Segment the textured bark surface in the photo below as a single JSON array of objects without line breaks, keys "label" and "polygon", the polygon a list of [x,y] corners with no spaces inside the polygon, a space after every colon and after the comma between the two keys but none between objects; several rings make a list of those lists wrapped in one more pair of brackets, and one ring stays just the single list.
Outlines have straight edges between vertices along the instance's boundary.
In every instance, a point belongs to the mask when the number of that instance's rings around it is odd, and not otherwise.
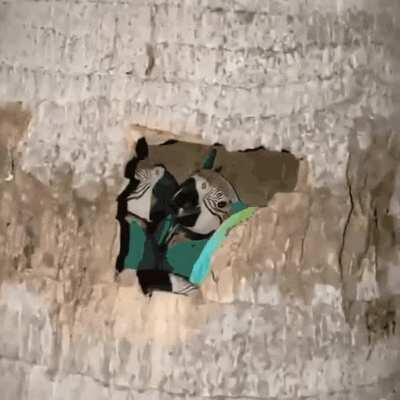
[{"label": "textured bark surface", "polygon": [[[400,396],[400,192],[399,77],[400,3],[396,0],[313,0],[160,2],[156,1],[1,1],[0,6],[0,128],[0,394],[5,400],[118,399],[244,399],[398,400]],[[114,269],[119,243],[115,198],[124,184],[122,169],[132,154],[134,140],[144,132],[155,140],[172,135],[190,141],[220,142],[231,150],[264,146],[271,150],[289,150],[300,159],[299,178],[293,193],[277,193],[255,217],[233,231],[213,260],[213,273],[196,296],[188,298],[156,293],[150,301],[142,296],[134,278],[125,272],[116,282]]]},{"label": "textured bark surface", "polygon": [[229,149],[253,148],[262,145],[272,150],[288,149],[295,155],[307,157],[311,164],[311,180],[318,186],[331,185],[332,190],[345,179],[348,141],[353,120],[366,109],[388,118],[395,110],[393,92],[398,91],[399,74],[398,19],[400,5],[397,0],[295,1],[282,0],[260,1],[201,0],[195,4],[179,1],[84,1],[72,2],[26,1],[20,2],[5,0],[0,4],[0,98],[10,101],[23,101],[32,108],[33,116],[23,160],[24,168],[47,184],[59,169],[72,168],[74,187],[81,187],[82,195],[91,199],[102,191],[100,181],[109,187],[118,177],[129,151],[123,137],[132,137],[134,126],[223,143]]}]

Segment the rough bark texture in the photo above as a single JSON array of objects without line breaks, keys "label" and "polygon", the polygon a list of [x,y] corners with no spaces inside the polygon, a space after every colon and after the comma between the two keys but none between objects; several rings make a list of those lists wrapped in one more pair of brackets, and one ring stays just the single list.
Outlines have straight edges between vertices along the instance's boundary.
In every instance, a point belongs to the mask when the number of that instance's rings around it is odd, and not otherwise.
[{"label": "rough bark texture", "polygon": [[[1,1],[0,6],[0,138],[0,373],[1,399],[119,399],[261,399],[398,400],[400,396],[400,140],[399,136],[400,4],[397,0],[373,0],[167,1]],[[255,218],[233,231],[214,259],[214,273],[196,297],[186,298],[157,293],[150,301],[141,295],[134,279],[125,273],[117,283],[113,276],[119,241],[114,199],[124,184],[122,169],[132,153],[132,142],[143,131],[151,135],[175,135],[189,141],[220,142],[231,150],[264,146],[271,150],[287,149],[303,159],[294,193],[277,193]]]}]

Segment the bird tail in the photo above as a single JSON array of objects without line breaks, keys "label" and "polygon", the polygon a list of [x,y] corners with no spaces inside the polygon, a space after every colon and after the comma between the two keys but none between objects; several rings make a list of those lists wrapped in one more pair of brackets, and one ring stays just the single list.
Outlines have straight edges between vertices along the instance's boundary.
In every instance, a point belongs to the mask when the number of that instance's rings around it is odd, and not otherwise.
[{"label": "bird tail", "polygon": [[213,168],[215,161],[217,153],[217,150],[214,148],[212,148],[207,155],[203,162],[202,167],[203,169],[207,169],[210,170]]},{"label": "bird tail", "polygon": [[181,277],[171,273],[170,272],[169,277],[172,288],[172,292],[178,294],[187,295],[192,292],[198,289],[198,287],[194,285],[185,279]]}]

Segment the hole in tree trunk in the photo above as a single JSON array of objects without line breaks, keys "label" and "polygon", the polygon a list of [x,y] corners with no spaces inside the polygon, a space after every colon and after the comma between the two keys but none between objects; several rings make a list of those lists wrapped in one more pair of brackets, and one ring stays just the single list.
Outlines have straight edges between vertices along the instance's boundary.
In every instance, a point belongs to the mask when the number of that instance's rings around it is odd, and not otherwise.
[{"label": "hole in tree trunk", "polygon": [[[250,207],[261,207],[266,206],[273,195],[278,192],[290,192],[294,190],[297,181],[299,162],[294,156],[285,150],[281,152],[271,151],[260,148],[245,151],[229,152],[221,145],[208,146],[202,144],[174,141],[170,141],[157,145],[148,145],[143,137],[136,144],[136,156],[128,162],[124,176],[130,180],[126,188],[120,195],[118,201],[118,213],[117,217],[121,226],[120,252],[116,264],[117,273],[127,268],[126,261],[128,254],[135,245],[132,241],[132,228],[127,205],[127,201],[135,190],[141,194],[146,192],[145,185],[143,190],[138,187],[139,181],[135,177],[135,172],[140,168],[151,168],[157,165],[163,165],[179,185],[186,181],[195,171],[202,169],[204,161],[212,148],[216,149],[216,156],[212,168],[225,178],[234,188],[241,202]],[[156,223],[148,223],[140,220],[141,228],[136,227],[138,231],[145,230],[146,239],[141,239],[139,234],[136,244],[142,240],[141,251],[152,256],[138,270],[138,278],[144,292],[146,293],[146,287],[150,287],[153,279],[162,290],[171,291],[172,284],[168,277],[170,271],[164,257],[167,245],[159,251],[153,240],[149,245],[147,235],[157,235],[158,224],[167,215],[162,215]],[[210,239],[211,235],[199,236],[187,230],[186,235],[192,242],[194,247]],[[219,205],[224,205],[226,201],[220,201]],[[180,257],[189,259],[191,255],[185,256]],[[156,268],[149,266],[156,264]]]}]

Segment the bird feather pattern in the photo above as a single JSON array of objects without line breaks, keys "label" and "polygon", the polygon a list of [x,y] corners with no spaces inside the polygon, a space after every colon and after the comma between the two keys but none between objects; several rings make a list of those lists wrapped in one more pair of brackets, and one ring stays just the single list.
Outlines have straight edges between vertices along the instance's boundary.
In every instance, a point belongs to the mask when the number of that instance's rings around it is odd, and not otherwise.
[{"label": "bird feather pattern", "polygon": [[161,173],[156,166],[155,168],[140,168],[135,172],[135,177],[139,182],[135,189],[127,198],[127,207],[129,212],[149,222],[151,208],[154,204],[155,200],[152,194],[153,188],[161,177]]}]

